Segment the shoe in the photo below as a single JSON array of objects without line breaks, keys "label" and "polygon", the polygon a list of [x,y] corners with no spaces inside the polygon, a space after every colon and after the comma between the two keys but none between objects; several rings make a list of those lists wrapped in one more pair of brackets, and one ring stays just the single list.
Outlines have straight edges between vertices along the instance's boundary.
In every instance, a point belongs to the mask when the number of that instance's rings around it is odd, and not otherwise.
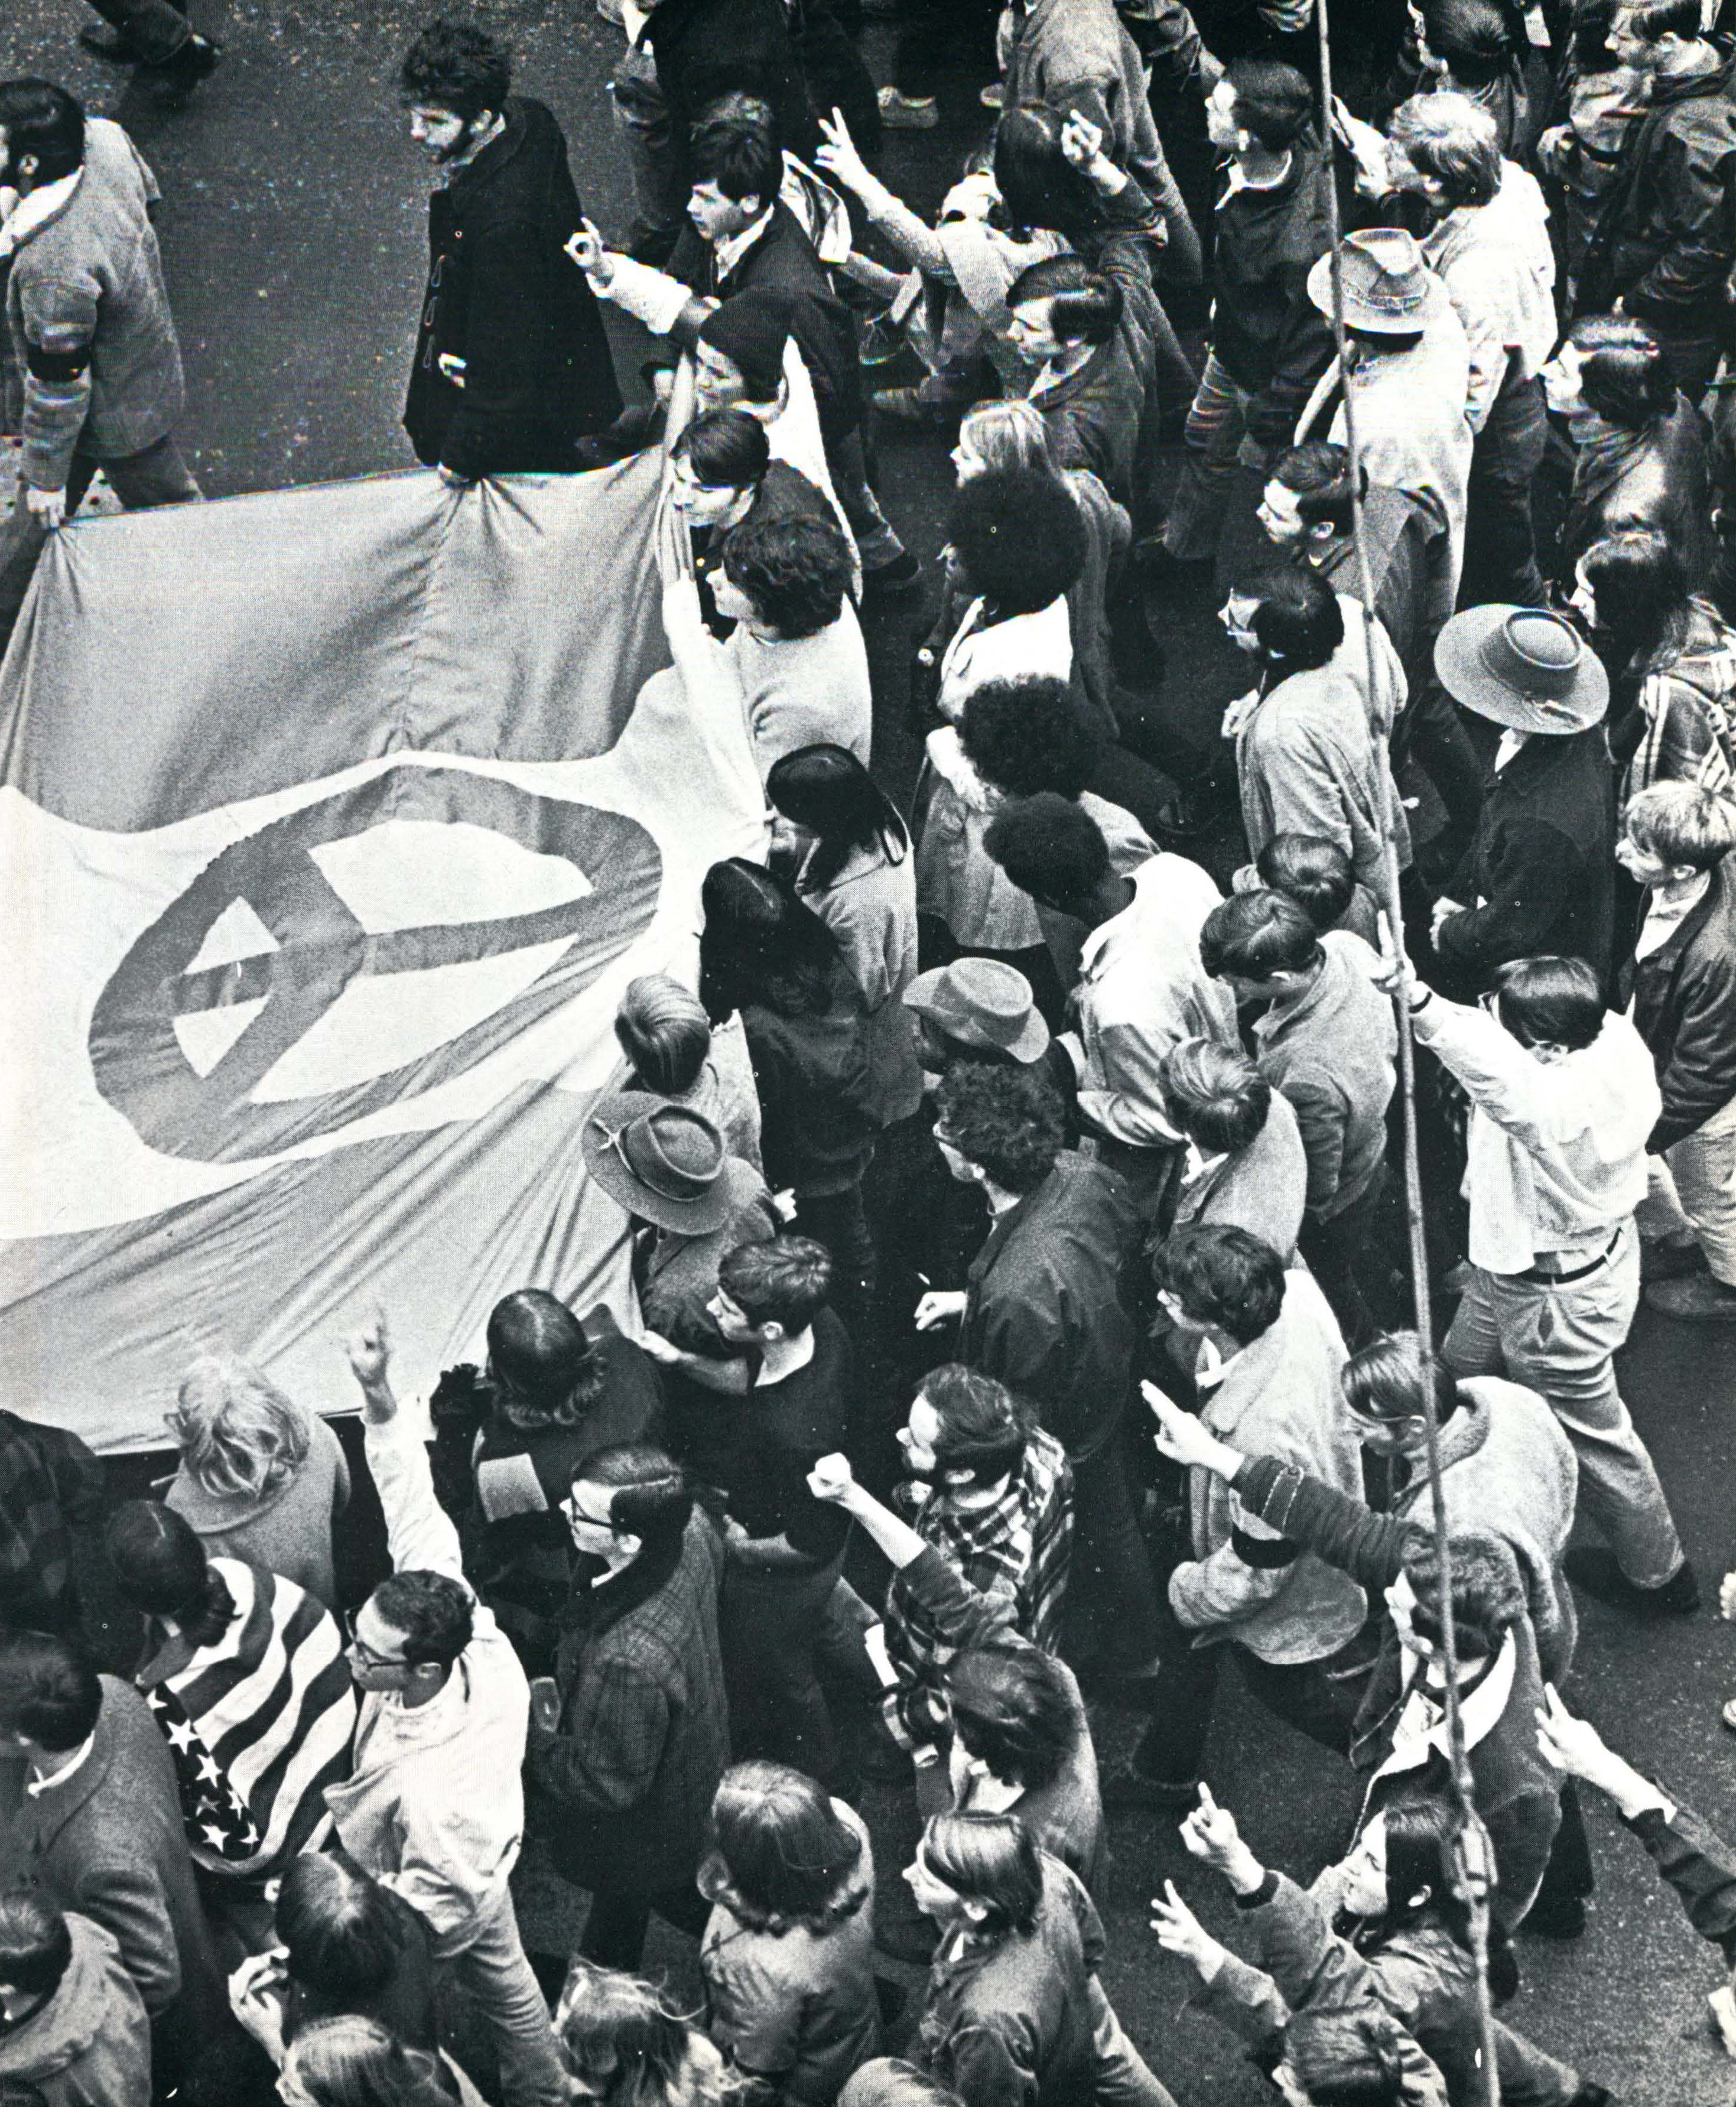
[{"label": "shoe", "polygon": [[1104,1773],[1100,1781],[1102,1803],[1106,1809],[1142,1811],[1158,1814],[1184,1814],[1199,1803],[1199,1781],[1163,1781],[1149,1777],[1129,1766]]},{"label": "shoe", "polygon": [[1658,1279],[1643,1291],[1645,1307],[1682,1322],[1711,1324],[1736,1323],[1736,1288],[1713,1278],[1709,1274],[1691,1274],[1683,1277]]},{"label": "shoe", "polygon": [[1598,1599],[1650,1620],[1665,1616],[1692,1615],[1700,1608],[1701,1598],[1698,1579],[1691,1563],[1685,1561],[1669,1580],[1655,1587],[1642,1588],[1631,1582],[1621,1572],[1612,1552],[1602,1548],[1585,1547],[1568,1551],[1563,1563],[1572,1584]]},{"label": "shoe", "polygon": [[1680,1278],[1707,1271],[1707,1262],[1703,1250],[1697,1241],[1680,1242],[1661,1239],[1641,1242],[1641,1278],[1644,1283]]},{"label": "shoe", "polygon": [[951,430],[974,404],[939,402],[923,395],[919,387],[903,387],[875,392],[871,398],[874,409],[895,421],[930,430]]},{"label": "shoe", "polygon": [[920,591],[922,583],[921,568],[915,558],[906,550],[888,564],[865,573],[863,583],[863,604],[906,598]]},{"label": "shoe", "polygon": [[1519,1924],[1518,1930],[1523,1934],[1562,1941],[1572,1941],[1583,1936],[1586,1925],[1585,1903],[1580,1898],[1569,1898],[1545,1911],[1535,1907]]},{"label": "shoe", "polygon": [[918,130],[933,129],[938,122],[938,106],[934,97],[906,98],[891,85],[879,88],[877,99],[883,122],[888,128]]},{"label": "shoe", "polygon": [[1005,101],[1005,91],[1003,83],[995,82],[985,85],[978,90],[978,101],[983,107],[997,110],[1004,109]]},{"label": "shoe", "polygon": [[120,65],[133,65],[140,62],[140,54],[127,38],[117,33],[84,28],[79,32],[78,43],[87,52],[108,63]]},{"label": "shoe", "polygon": [[178,49],[167,59],[151,65],[147,70],[152,77],[173,87],[189,88],[208,77],[214,70],[222,56],[222,47],[196,31],[191,32]]}]

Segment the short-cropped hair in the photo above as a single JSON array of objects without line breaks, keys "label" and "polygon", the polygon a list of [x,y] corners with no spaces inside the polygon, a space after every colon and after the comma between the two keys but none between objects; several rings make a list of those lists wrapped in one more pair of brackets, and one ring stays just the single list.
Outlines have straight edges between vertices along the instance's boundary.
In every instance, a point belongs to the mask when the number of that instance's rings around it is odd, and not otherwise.
[{"label": "short-cropped hair", "polygon": [[404,1634],[403,1660],[409,1665],[434,1664],[450,1669],[470,1642],[474,1629],[474,1601],[468,1588],[455,1578],[427,1569],[408,1569],[394,1573],[377,1586],[371,1599],[380,1616]]},{"label": "short-cropped hair", "polygon": [[638,1080],[646,1089],[668,1097],[681,1097],[695,1086],[711,1049],[711,1026],[704,1006],[695,994],[668,974],[636,976],[627,986],[616,1013],[615,1035]]},{"label": "short-cropped hair", "polygon": [[1202,926],[1199,941],[1202,962],[1209,975],[1262,982],[1280,972],[1302,972],[1318,963],[1322,955],[1318,932],[1310,915],[1293,900],[1280,892],[1264,889],[1233,894],[1211,911]]},{"label": "short-cropped hair", "polygon": [[757,485],[765,475],[770,461],[768,438],[762,421],[735,407],[721,407],[703,411],[685,429],[672,450],[674,458],[686,460],[695,480],[704,487],[744,488]]},{"label": "short-cropped hair", "polygon": [[510,93],[511,61],[508,47],[470,24],[440,20],[426,26],[411,46],[403,61],[400,77],[403,93],[413,101],[449,110],[469,122],[486,111],[500,112]]},{"label": "short-cropped hair", "polygon": [[1581,354],[1580,386],[1585,405],[1608,420],[1628,429],[1640,429],[1672,412],[1678,396],[1674,377],[1657,339],[1644,324],[1626,316],[1585,317],[1572,324],[1567,336]]},{"label": "short-cropped hair", "polygon": [[[1457,1651],[1464,1658],[1488,1658],[1497,1651],[1505,1631],[1527,1615],[1528,1601],[1513,1550],[1503,1539],[1487,1531],[1455,1531],[1448,1541],[1448,1572]],[[1441,1643],[1444,1595],[1441,1566],[1432,1536],[1417,1532],[1407,1539],[1403,1552],[1404,1569],[1416,1601],[1411,1620],[1418,1634],[1435,1647]]]},{"label": "short-cropped hair", "polygon": [[1167,1108],[1181,1131],[1203,1149],[1217,1154],[1248,1148],[1264,1129],[1271,1108],[1271,1087],[1246,1054],[1201,1036],[1177,1041],[1160,1059],[1159,1077]]},{"label": "short-cropped hair", "polygon": [[1490,112],[1468,96],[1451,91],[1439,91],[1411,97],[1396,110],[1388,126],[1389,135],[1419,173],[1441,183],[1445,202],[1455,208],[1487,204],[1495,196],[1502,180],[1502,159],[1496,124]]},{"label": "short-cropped hair", "polygon": [[1098,824],[1072,799],[1046,791],[1010,804],[992,820],[984,834],[984,850],[1015,885],[1041,901],[1059,904],[1083,901],[1101,884],[1111,868],[1107,845]]},{"label": "short-cropped hair", "polygon": [[1344,616],[1335,591],[1311,569],[1294,565],[1268,572],[1236,587],[1236,597],[1251,600],[1254,604],[1248,625],[1264,656],[1287,674],[1322,667],[1329,662],[1344,640]]},{"label": "short-cropped hair", "polygon": [[691,148],[692,164],[697,181],[713,182],[722,195],[737,202],[753,195],[764,205],[776,200],[782,181],[781,150],[767,126],[732,117],[705,124],[694,133]]},{"label": "short-cropped hair", "polygon": [[986,1763],[993,1777],[1035,1790],[1045,1787],[1056,1778],[1077,1736],[1077,1723],[1060,1669],[1038,1647],[1002,1642],[965,1648],[942,1671],[954,1730],[970,1756]]},{"label": "short-cropped hair", "polygon": [[1034,1925],[1041,1895],[1041,1868],[1037,1848],[1028,1830],[1014,1814],[947,1812],[930,1817],[920,1849],[931,1872],[964,1898],[987,1905],[981,1929],[992,1936],[1010,1930],[1028,1932]]},{"label": "short-cropped hair", "polygon": [[82,166],[85,154],[86,119],[83,106],[64,88],[38,78],[25,77],[0,83],[0,128],[6,134],[9,159],[15,163],[21,156],[35,155],[38,164],[35,179],[40,186],[64,178]]},{"label": "short-cropped hair", "polygon": [[646,1552],[667,1551],[684,1534],[695,1501],[692,1485],[680,1465],[664,1451],[648,1443],[621,1443],[605,1447],[585,1459],[576,1473],[575,1482],[582,1481],[609,1489],[609,1524],[617,1536],[637,1535]]},{"label": "short-cropped hair", "polygon": [[1084,567],[1087,539],[1077,504],[1063,481],[1039,471],[993,469],[965,480],[953,495],[948,518],[948,537],[972,593],[985,597],[1001,615],[1037,612],[1072,589]]},{"label": "short-cropped hair", "polygon": [[1686,780],[1670,780],[1653,784],[1635,793],[1626,807],[1625,829],[1636,847],[1671,866],[1687,866],[1701,872],[1713,869],[1736,846],[1736,800]]},{"label": "short-cropped hair", "polygon": [[1437,1420],[1445,1420],[1457,1406],[1457,1383],[1448,1368],[1437,1357],[1425,1370],[1419,1333],[1409,1329],[1379,1335],[1348,1359],[1342,1372],[1341,1385],[1347,1404],[1363,1417],[1387,1422],[1427,1416],[1432,1395]]},{"label": "short-cropped hair", "polygon": [[767,1241],[740,1245],[726,1256],[718,1269],[719,1285],[755,1328],[776,1321],[789,1335],[803,1330],[828,1303],[833,1283],[834,1263],[827,1247],[810,1238],[785,1233]]},{"label": "short-cropped hair", "polygon": [[937,1092],[937,1130],[944,1130],[951,1145],[1003,1190],[1021,1193],[1034,1190],[1052,1170],[1064,1142],[1064,1107],[1052,1083],[1035,1067],[995,1066],[965,1061],[947,1070]]},{"label": "short-cropped hair", "polygon": [[1076,800],[1089,782],[1100,748],[1097,735],[1073,699],[1068,682],[1050,676],[1031,676],[990,680],[970,692],[958,723],[964,752],[984,781],[1013,798],[1048,792]]},{"label": "short-cropped hair", "polygon": [[293,1858],[284,1874],[274,1912],[274,1931],[288,1953],[288,1972],[297,1983],[326,2000],[354,2004],[376,1997],[391,1979],[403,1952],[406,1934],[403,1919],[387,1892],[353,1863],[313,1851]]},{"label": "short-cropped hair", "polygon": [[960,1363],[937,1366],[923,1380],[916,1395],[933,1411],[940,1425],[933,1449],[938,1464],[945,1471],[968,1471],[973,1486],[991,1486],[1017,1468],[1028,1444],[1033,1419],[1028,1407],[1003,1384]]},{"label": "short-cropped hair", "polygon": [[[1283,454],[1272,471],[1273,478],[1297,496],[1298,516],[1306,526],[1327,522],[1339,533],[1350,533],[1354,525],[1354,487],[1351,479],[1349,449],[1335,442],[1311,439]],[[1360,494],[1365,497],[1369,482],[1365,468],[1361,474]]]},{"label": "short-cropped hair", "polygon": [[57,1989],[72,1960],[72,1942],[65,1916],[44,1895],[36,1891],[20,1891],[0,1895],[0,1983],[22,1994],[44,1997]]},{"label": "short-cropped hair", "polygon": [[1700,0],[1625,0],[1624,8],[1634,34],[1644,43],[1655,44],[1666,36],[1673,35],[1689,39],[1698,39],[1702,35],[1704,18]]},{"label": "short-cropped hair", "polygon": [[1225,74],[1235,96],[1234,123],[1271,152],[1281,152],[1291,147],[1310,129],[1314,113],[1314,92],[1306,79],[1297,69],[1277,60],[1258,57],[1244,57],[1230,61]]},{"label": "short-cropped hair", "polygon": [[74,1644],[58,1636],[31,1632],[0,1630],[0,1731],[20,1735],[42,1748],[58,1753],[78,1748],[94,1732],[102,1705],[102,1690],[97,1670]]},{"label": "short-cropped hair", "polygon": [[1572,1051],[1592,1045],[1602,1030],[1606,1012],[1596,973],[1588,963],[1576,957],[1544,955],[1507,962],[1495,973],[1498,1015],[1504,1027],[1524,1045],[1558,1045]]},{"label": "short-cropped hair", "polygon": [[851,579],[851,558],[840,529],[830,520],[801,513],[758,519],[750,516],[730,530],[722,544],[722,567],[731,582],[749,600],[761,618],[785,640],[812,636],[838,621]]},{"label": "short-cropped hair", "polygon": [[1108,343],[1121,321],[1123,300],[1119,285],[1094,271],[1082,258],[1071,253],[1046,258],[1023,268],[1009,287],[1005,301],[1009,310],[1042,299],[1051,303],[1049,325],[1052,335],[1064,342]]},{"label": "short-cropped hair", "polygon": [[1154,1255],[1153,1272],[1157,1285],[1174,1295],[1193,1322],[1215,1324],[1245,1346],[1269,1330],[1283,1310],[1285,1272],[1282,1260],[1270,1245],[1244,1229],[1230,1225],[1199,1224],[1176,1230]]},{"label": "short-cropped hair", "polygon": [[1287,831],[1273,836],[1255,858],[1255,867],[1265,886],[1294,901],[1322,933],[1338,926],[1351,903],[1356,882],[1349,856],[1339,845],[1323,838]]},{"label": "short-cropped hair", "polygon": [[274,1492],[295,1476],[308,1451],[307,1416],[257,1368],[232,1354],[203,1354],[191,1365],[179,1387],[178,1406],[166,1421],[181,1449],[182,1465],[191,1480],[212,1496],[259,1498]]}]

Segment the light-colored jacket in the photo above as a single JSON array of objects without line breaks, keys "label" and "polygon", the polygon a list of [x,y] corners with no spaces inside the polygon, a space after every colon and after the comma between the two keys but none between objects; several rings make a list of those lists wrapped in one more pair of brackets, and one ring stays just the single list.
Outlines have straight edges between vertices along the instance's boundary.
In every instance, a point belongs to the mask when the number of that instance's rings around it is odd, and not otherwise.
[{"label": "light-colored jacket", "polygon": [[[84,164],[75,181],[40,215],[26,198],[8,225],[11,263],[5,294],[10,372],[7,428],[23,432],[23,480],[35,489],[64,489],[75,447],[98,459],[122,458],[143,451],[169,434],[184,401],[182,364],[149,209],[160,195],[153,175],[124,129],[110,120],[94,117],[87,122]],[[73,363],[87,350],[89,362],[75,373],[39,371]]]},{"label": "light-colored jacket", "polygon": [[21,2025],[0,2037],[0,2086],[14,2082],[36,2089],[47,2107],[142,2107],[151,2094],[150,2024],[140,1996],[122,1962],[118,1945],[110,1932],[74,1912],[65,1918],[72,1946],[70,1964],[54,1992]]},{"label": "light-colored jacket", "polygon": [[[351,1779],[326,1793],[344,1847],[366,1871],[408,1900],[427,1919],[442,1958],[463,1951],[480,1912],[504,1892],[521,1844],[524,1817],[521,1773],[528,1727],[528,1687],[515,1654],[488,1608],[473,1597],[473,1636],[438,1696],[419,1708],[406,1709],[395,1694],[369,1692],[362,1699]],[[366,1453],[384,1509],[394,1570],[430,1570],[464,1582],[457,1531],[435,1498],[426,1449],[413,1419],[402,1411],[392,1420],[366,1429]]]},{"label": "light-colored jacket", "polygon": [[[1279,1557],[1284,1548],[1281,1534],[1242,1507],[1232,1489],[1212,1472],[1197,1468],[1190,1471],[1190,1503],[1194,1561],[1176,1567],[1169,1584],[1169,1600],[1179,1621],[1201,1635],[1196,1644],[1233,1638],[1272,1664],[1296,1664],[1324,1659],[1347,1642],[1364,1622],[1367,1603],[1361,1587],[1308,1551],[1276,1564],[1248,1564],[1237,1545],[1270,1543]],[[1339,1383],[1347,1353],[1335,1320],[1311,1275],[1294,1270],[1285,1274],[1284,1304],[1272,1327],[1226,1362],[1217,1386],[1202,1390],[1201,1420],[1211,1433],[1247,1453],[1278,1456],[1342,1491],[1360,1497],[1360,1449]]]},{"label": "light-colored jacket", "polygon": [[1422,241],[1422,253],[1442,281],[1465,331],[1470,359],[1467,415],[1473,432],[1480,432],[1509,372],[1528,381],[1547,363],[1558,333],[1554,297],[1555,266],[1546,204],[1535,176],[1504,159],[1500,186],[1493,200],[1481,206],[1460,206],[1447,214]]},{"label": "light-colored jacket", "polygon": [[1414,1013],[1415,1035],[1458,1079],[1472,1099],[1464,1191],[1470,1202],[1469,1256],[1473,1263],[1499,1275],[1525,1273],[1541,1252],[1595,1252],[1632,1214],[1646,1192],[1645,1142],[1662,1109],[1662,1098],[1650,1054],[1630,1020],[1610,1013],[1594,1044],[1545,1065],[1479,1008],[1455,1004],[1434,995]]}]

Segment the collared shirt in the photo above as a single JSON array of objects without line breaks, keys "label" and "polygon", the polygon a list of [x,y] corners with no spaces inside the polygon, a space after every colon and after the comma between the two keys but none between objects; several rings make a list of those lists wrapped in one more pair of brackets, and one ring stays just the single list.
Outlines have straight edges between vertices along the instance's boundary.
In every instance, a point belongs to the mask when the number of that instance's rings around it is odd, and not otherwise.
[{"label": "collared shirt", "polygon": [[775,199],[756,219],[740,231],[717,242],[714,246],[713,282],[720,285],[732,273],[767,229],[777,202]]},{"label": "collared shirt", "polygon": [[94,1746],[95,1736],[94,1732],[56,1770],[27,1781],[25,1790],[31,1798],[38,1797],[45,1792],[65,1782],[79,1769],[89,1757]]},{"label": "collared shirt", "polygon": [[1216,209],[1221,212],[1237,194],[1248,191],[1260,191],[1280,188],[1289,178],[1294,162],[1293,154],[1287,151],[1281,168],[1275,173],[1258,182],[1250,179],[1239,160],[1231,159],[1223,194],[1217,200]]}]

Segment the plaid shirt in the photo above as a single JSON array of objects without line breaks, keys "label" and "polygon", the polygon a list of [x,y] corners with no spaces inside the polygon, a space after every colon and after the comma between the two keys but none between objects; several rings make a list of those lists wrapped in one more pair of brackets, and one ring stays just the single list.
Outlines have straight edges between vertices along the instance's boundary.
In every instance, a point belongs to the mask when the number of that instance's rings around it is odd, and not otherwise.
[{"label": "plaid shirt", "polygon": [[73,1578],[74,1548],[69,1524],[88,1523],[101,1511],[104,1487],[102,1465],[82,1440],[64,1429],[27,1422],[9,1412],[0,1411],[0,1621],[27,1629],[65,1629],[79,1618],[78,1597]]},{"label": "plaid shirt", "polygon": [[[1012,1629],[1049,1654],[1056,1651],[1072,1548],[1073,1523],[1073,1477],[1062,1445],[1049,1433],[1034,1429],[1021,1464],[999,1498],[987,1507],[962,1512],[939,1491],[909,1516],[919,1534],[978,1595],[1005,1603]],[[884,1620],[888,1656],[899,1672],[899,1683],[887,1694],[884,1709],[890,1730],[906,1747],[934,1740],[934,1684],[958,1647],[897,1574],[889,1585]],[[908,1511],[913,1505],[908,1480],[895,1497]]]}]

